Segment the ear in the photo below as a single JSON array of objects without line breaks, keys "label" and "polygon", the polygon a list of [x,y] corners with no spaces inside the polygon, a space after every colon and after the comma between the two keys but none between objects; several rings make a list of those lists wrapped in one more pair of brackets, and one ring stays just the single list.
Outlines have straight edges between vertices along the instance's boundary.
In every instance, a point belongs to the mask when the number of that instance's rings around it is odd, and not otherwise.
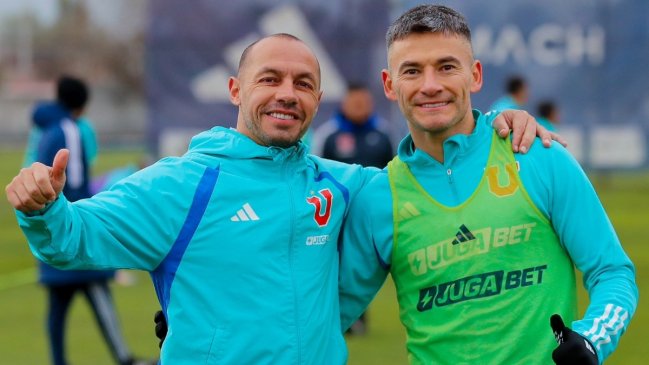
[{"label": "ear", "polygon": [[392,101],[396,101],[397,99],[396,93],[394,92],[391,78],[389,70],[385,69],[384,68],[381,72],[382,79],[383,83],[384,93],[387,99],[391,100]]},{"label": "ear", "polygon": [[236,106],[239,106],[241,102],[240,99],[240,82],[238,78],[232,77],[230,77],[228,83],[229,93],[229,97],[232,104]]},{"label": "ear", "polygon": [[472,66],[472,82],[470,90],[471,93],[475,93],[481,90],[481,89],[483,82],[483,72],[481,63],[479,60],[475,60]]}]

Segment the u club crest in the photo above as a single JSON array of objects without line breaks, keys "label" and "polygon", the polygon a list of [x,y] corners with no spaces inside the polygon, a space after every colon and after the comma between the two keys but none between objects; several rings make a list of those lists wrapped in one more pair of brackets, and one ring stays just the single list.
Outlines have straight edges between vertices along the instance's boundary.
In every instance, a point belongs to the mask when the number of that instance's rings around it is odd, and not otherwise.
[{"label": "u club crest", "polygon": [[[326,188],[318,191],[319,196],[315,195],[307,198],[306,200],[309,204],[313,205],[315,209],[314,214],[314,219],[319,227],[323,227],[327,225],[330,219],[333,199],[333,195],[330,189]],[[324,209],[323,206],[323,199],[324,197]]]}]

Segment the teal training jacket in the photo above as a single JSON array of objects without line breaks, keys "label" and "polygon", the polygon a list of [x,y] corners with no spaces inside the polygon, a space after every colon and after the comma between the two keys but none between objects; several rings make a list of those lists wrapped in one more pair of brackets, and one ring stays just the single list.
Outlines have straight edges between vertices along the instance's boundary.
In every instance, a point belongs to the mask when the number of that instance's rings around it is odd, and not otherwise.
[{"label": "teal training jacket", "polygon": [[338,294],[338,236],[349,203],[361,188],[378,170],[321,159],[308,154],[303,144],[285,149],[260,146],[234,130],[216,127],[193,138],[188,152],[182,157],[166,158],[114,185],[111,189],[92,198],[71,203],[61,196],[44,212],[30,216],[17,212],[19,222],[36,257],[56,267],[71,269],[139,269],[151,272],[158,297],[168,320],[169,330],[161,352],[161,364],[344,364],[348,356],[340,325]]}]

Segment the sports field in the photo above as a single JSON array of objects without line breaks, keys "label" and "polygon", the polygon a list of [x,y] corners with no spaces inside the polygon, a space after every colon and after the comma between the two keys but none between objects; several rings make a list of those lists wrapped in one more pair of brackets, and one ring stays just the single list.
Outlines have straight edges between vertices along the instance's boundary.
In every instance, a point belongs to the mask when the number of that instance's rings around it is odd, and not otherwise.
[{"label": "sports field", "polygon": [[[36,274],[34,261],[18,228],[12,211],[7,204],[3,193],[0,199],[0,365],[28,365],[49,363],[44,333],[45,294],[35,281]],[[606,363],[622,365],[649,363],[649,314],[644,304],[643,295],[649,287],[649,175],[626,173],[617,175],[600,174],[591,177],[627,251],[635,263],[641,296],[638,310],[618,350]],[[370,307],[370,328],[366,336],[349,338],[350,365],[381,364],[406,364],[404,345],[405,336],[398,321],[398,315],[393,286],[389,282]],[[114,284],[113,288],[121,323],[129,344],[136,355],[150,358],[158,355],[157,341],[153,333],[153,313],[159,308],[147,273],[131,272],[134,282],[127,285]],[[72,364],[108,365],[113,364],[85,302],[80,296],[74,303],[70,317],[68,346]],[[20,152],[0,149],[0,185],[4,187],[18,170],[22,156]],[[100,155],[97,173],[138,160],[138,152],[108,152]],[[512,334],[505,341],[514,342],[517,334]],[[582,290],[581,309],[587,299]],[[548,331],[538,336],[552,336],[548,325]]]}]

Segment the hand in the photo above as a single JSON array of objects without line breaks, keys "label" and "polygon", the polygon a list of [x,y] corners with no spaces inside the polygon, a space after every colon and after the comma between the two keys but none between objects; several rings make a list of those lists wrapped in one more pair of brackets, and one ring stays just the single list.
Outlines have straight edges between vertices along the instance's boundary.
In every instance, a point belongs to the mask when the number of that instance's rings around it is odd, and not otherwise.
[{"label": "hand", "polygon": [[155,333],[156,337],[160,340],[159,344],[160,349],[166,337],[168,329],[166,319],[162,311],[157,311],[154,316],[155,328]]},{"label": "hand", "polygon": [[555,363],[559,365],[597,365],[599,364],[597,355],[592,345],[588,340],[577,333],[566,327],[560,315],[555,314],[550,317],[551,326],[556,340],[559,345],[552,353],[552,357]]},{"label": "hand", "polygon": [[69,152],[66,148],[58,151],[53,161],[52,168],[40,163],[34,163],[28,168],[23,168],[20,172],[5,188],[6,196],[11,205],[16,209],[25,213],[36,211],[44,208],[45,205],[55,200],[62,190],[65,184],[66,178],[65,173],[69,156]]},{"label": "hand", "polygon": [[566,142],[558,133],[550,132],[545,128],[537,123],[535,118],[525,111],[519,110],[505,110],[500,113],[493,122],[493,126],[498,132],[499,136],[504,138],[508,136],[511,128],[513,132],[512,147],[514,152],[526,153],[537,136],[541,139],[544,146],[551,147],[551,141],[554,140],[560,143],[564,146],[568,146]]}]

